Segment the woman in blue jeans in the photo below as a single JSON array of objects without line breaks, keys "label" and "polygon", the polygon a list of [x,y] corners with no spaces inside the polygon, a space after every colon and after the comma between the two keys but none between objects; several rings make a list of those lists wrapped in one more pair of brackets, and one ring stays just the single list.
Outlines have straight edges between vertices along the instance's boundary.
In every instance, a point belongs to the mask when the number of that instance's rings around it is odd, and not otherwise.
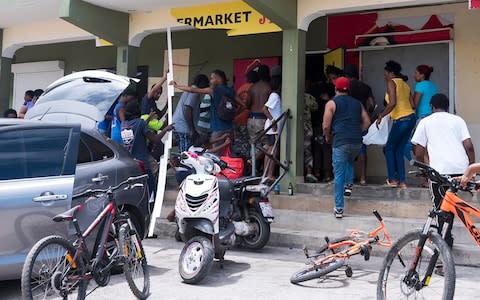
[{"label": "woman in blue jeans", "polygon": [[384,69],[384,76],[387,86],[387,92],[385,98],[387,105],[384,110],[380,113],[376,122],[378,127],[381,122],[383,117],[390,114],[393,123],[385,148],[385,154],[387,166],[388,178],[385,184],[390,187],[398,187],[403,189],[407,188],[405,180],[404,151],[416,122],[416,115],[413,106],[410,88],[406,82],[409,78],[401,73],[402,68],[400,64],[394,61],[388,61]]}]

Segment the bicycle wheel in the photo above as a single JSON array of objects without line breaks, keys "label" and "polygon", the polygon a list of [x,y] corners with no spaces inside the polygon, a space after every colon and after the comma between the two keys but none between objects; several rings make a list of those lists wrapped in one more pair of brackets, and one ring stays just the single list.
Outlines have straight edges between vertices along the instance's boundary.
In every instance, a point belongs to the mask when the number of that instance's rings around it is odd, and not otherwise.
[{"label": "bicycle wheel", "polygon": [[300,270],[292,275],[291,280],[290,278],[291,283],[295,284],[324,276],[345,265],[345,259],[333,259],[332,261],[318,265],[314,265],[312,264],[306,268]]},{"label": "bicycle wheel", "polygon": [[[409,232],[395,243],[390,250],[384,260],[377,283],[377,299],[453,299],[455,286],[455,270],[454,261],[449,247],[439,234],[433,231],[429,231],[427,240],[422,250],[422,254],[417,265],[415,272],[410,280],[407,279],[408,269],[416,255],[416,248],[420,239],[421,229]],[[436,250],[439,254],[436,264],[443,263],[444,276],[434,274],[423,284],[429,264]]]},{"label": "bicycle wheel", "polygon": [[22,270],[21,285],[22,295],[23,299],[84,299],[86,294],[87,282],[83,278],[85,271],[84,265],[82,260],[73,261],[75,250],[72,244],[65,239],[59,236],[50,236],[44,238],[35,244],[28,254]]},{"label": "bicycle wheel", "polygon": [[135,230],[130,228],[129,224],[123,224],[119,231],[119,238],[122,254],[125,258],[123,268],[126,279],[131,290],[138,299],[146,299],[149,295],[150,282],[149,277],[149,272],[145,253],[137,234]]}]

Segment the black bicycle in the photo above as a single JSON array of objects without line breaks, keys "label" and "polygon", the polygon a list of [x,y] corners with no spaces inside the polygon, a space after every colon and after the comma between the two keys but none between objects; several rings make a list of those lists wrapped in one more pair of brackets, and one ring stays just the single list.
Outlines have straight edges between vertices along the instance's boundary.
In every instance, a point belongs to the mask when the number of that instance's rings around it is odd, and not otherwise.
[{"label": "black bicycle", "polygon": [[[23,267],[21,282],[22,298],[27,299],[74,299],[76,294],[77,299],[85,299],[89,282],[93,278],[98,286],[105,286],[109,283],[112,268],[123,265],[123,270],[130,289],[138,299],[146,299],[149,295],[150,282],[146,256],[139,236],[127,213],[118,209],[114,197],[114,192],[121,188],[130,189],[144,186],[139,181],[148,175],[143,176],[131,177],[117,185],[104,190],[88,190],[72,197],[89,197],[85,203],[78,205],[63,213],[53,217],[53,221],[58,222],[68,221],[72,223],[76,231],[76,239],[73,243],[60,236],[48,236],[37,242],[28,254]],[[104,201],[105,207],[83,233],[80,228],[76,216],[88,202],[94,200]],[[90,253],[85,240],[99,224],[100,226],[96,238],[95,246],[96,252]]]}]

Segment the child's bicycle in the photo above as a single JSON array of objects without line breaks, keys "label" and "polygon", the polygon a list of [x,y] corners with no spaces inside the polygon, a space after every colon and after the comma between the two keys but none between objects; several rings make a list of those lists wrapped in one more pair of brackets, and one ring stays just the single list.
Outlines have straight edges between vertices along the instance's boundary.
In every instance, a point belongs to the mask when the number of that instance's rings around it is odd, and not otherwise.
[{"label": "child's bicycle", "polygon": [[[407,233],[394,244],[386,256],[379,274],[377,285],[377,299],[441,299],[448,300],[453,299],[455,288],[455,266],[451,251],[444,238],[452,229],[453,220],[456,215],[480,247],[480,232],[475,226],[471,216],[480,217],[480,210],[472,206],[457,196],[457,192],[461,190],[469,192],[478,189],[480,186],[474,182],[470,182],[464,190],[460,185],[458,181],[446,176],[441,175],[435,170],[429,166],[419,162],[413,162],[414,166],[418,167],[421,175],[442,186],[447,186],[448,190],[445,194],[439,208],[432,208],[422,229],[413,230]],[[433,277],[435,269],[443,273]],[[437,225],[442,223],[438,221],[444,221],[441,228]]]},{"label": "child's bicycle", "polygon": [[[103,190],[88,190],[73,197],[92,196],[83,204],[78,205],[63,213],[52,218],[54,222],[71,222],[76,232],[76,239],[73,243],[60,236],[47,236],[36,243],[30,251],[23,266],[21,282],[22,299],[85,299],[89,280],[94,279],[98,286],[106,286],[109,282],[111,269],[123,263],[123,270],[130,289],[138,299],[146,299],[149,295],[149,273],[145,254],[140,239],[127,213],[120,211],[115,203],[114,192],[123,187],[129,189],[144,186],[137,181],[144,179],[146,175],[131,177],[116,186]],[[88,202],[95,199],[105,200],[105,208],[83,233],[80,228],[76,216]],[[94,230],[100,224],[96,239],[94,252],[90,253],[85,240]],[[113,237],[114,242],[111,248],[107,246],[108,237]]]},{"label": "child's bicycle", "polygon": [[356,230],[351,231],[349,235],[330,241],[328,237],[325,238],[326,242],[315,254],[310,255],[308,249],[304,247],[304,253],[309,261],[307,267],[293,274],[290,280],[294,284],[322,277],[346,265],[345,273],[347,277],[351,277],[353,274],[352,268],[347,264],[350,257],[359,254],[363,256],[365,260],[369,260],[370,256],[370,252],[373,244],[386,247],[390,247],[392,243],[390,236],[385,227],[384,221],[378,212],[374,209],[373,213],[380,223],[380,226],[368,233],[363,232]]}]

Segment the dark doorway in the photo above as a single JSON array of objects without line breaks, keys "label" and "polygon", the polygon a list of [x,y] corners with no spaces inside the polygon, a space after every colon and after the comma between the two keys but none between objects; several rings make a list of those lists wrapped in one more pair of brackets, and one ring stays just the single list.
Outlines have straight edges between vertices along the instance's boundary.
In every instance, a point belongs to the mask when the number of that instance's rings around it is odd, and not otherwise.
[{"label": "dark doorway", "polygon": [[324,61],[323,54],[307,54],[306,57],[306,66],[305,64],[306,79],[307,83],[309,80],[310,82],[318,80],[319,74],[324,72]]}]

